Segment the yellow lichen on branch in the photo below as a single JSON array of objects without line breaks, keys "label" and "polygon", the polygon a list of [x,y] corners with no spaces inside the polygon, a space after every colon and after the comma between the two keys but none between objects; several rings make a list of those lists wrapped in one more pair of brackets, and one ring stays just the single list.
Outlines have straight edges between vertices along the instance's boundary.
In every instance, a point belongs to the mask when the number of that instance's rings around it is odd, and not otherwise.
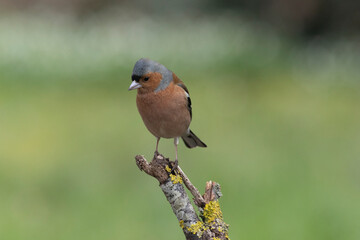
[{"label": "yellow lichen on branch", "polygon": [[171,174],[172,170],[168,165],[166,165],[165,170],[169,173],[170,173],[169,175],[171,179],[171,181],[175,184],[179,183],[182,184],[183,182],[183,181],[180,175],[177,175]]},{"label": "yellow lichen on branch", "polygon": [[204,213],[203,214],[205,218],[206,223],[210,223],[214,221],[216,219],[221,219],[222,221],[223,217],[222,214],[218,200],[214,201],[211,201],[205,205],[204,209]]},{"label": "yellow lichen on branch", "polygon": [[167,165],[166,164],[165,170],[170,173],[172,171],[170,167]]},{"label": "yellow lichen on branch", "polygon": [[180,226],[183,230],[185,226],[184,225],[184,220],[180,220],[179,223]]},{"label": "yellow lichen on branch", "polygon": [[171,174],[169,175],[171,179],[171,181],[175,184],[179,183],[182,184],[183,183],[182,178],[181,179],[180,175],[175,175]]},{"label": "yellow lichen on branch", "polygon": [[208,229],[204,224],[203,222],[199,221],[197,223],[193,224],[189,227],[186,229],[190,232],[197,235],[199,237],[201,237],[205,230],[206,231]]},{"label": "yellow lichen on branch", "polygon": [[[204,208],[203,213],[204,220],[205,224],[209,228],[216,232],[220,235],[225,236],[226,239],[229,239],[228,232],[228,225],[223,221],[223,217],[219,202],[218,200],[214,200],[207,203]],[[219,239],[223,239],[221,238],[216,238]]]}]

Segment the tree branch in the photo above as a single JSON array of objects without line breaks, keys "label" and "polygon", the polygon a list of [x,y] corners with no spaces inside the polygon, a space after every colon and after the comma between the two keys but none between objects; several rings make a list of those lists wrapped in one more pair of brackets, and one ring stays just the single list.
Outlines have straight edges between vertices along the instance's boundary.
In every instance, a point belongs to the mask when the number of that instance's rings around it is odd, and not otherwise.
[{"label": "tree branch", "polygon": [[177,170],[178,170],[181,177],[182,178],[185,185],[192,194],[194,196],[194,200],[195,204],[199,207],[204,207],[206,203],[204,199],[201,195],[197,188],[191,183],[189,179],[179,166],[178,166]]},{"label": "tree branch", "polygon": [[[203,197],[179,166],[176,170],[180,173],[176,175],[171,173],[171,169],[174,163],[160,154],[154,156],[154,159],[149,163],[143,156],[139,155],[135,156],[136,163],[140,170],[157,179],[163,192],[171,206],[174,213],[178,220],[186,239],[192,240],[229,239],[228,234],[228,226],[223,220],[218,200],[218,198],[222,196],[219,184],[211,181],[207,182],[204,195]],[[182,184],[182,181],[194,197],[194,201],[200,212],[200,218],[198,217]]]}]

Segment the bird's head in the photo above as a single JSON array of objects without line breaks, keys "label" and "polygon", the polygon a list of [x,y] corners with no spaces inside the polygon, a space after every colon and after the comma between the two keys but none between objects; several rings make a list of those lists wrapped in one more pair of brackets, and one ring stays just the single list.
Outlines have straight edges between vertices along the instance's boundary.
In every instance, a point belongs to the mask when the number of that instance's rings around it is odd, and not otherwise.
[{"label": "bird's head", "polygon": [[141,92],[148,92],[152,91],[156,92],[165,89],[170,83],[174,79],[171,71],[161,64],[152,60],[144,58],[142,58],[136,62],[133,70],[132,77],[132,82],[129,88],[129,90],[137,89]]}]

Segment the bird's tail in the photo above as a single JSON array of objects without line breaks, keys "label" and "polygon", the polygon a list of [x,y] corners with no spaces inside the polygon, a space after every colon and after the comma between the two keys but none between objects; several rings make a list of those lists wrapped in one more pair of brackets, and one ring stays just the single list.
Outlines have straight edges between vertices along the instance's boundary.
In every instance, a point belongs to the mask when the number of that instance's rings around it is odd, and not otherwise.
[{"label": "bird's tail", "polygon": [[202,147],[207,147],[207,145],[200,140],[190,129],[189,132],[187,135],[182,136],[182,138],[185,144],[188,148],[193,148],[197,146]]}]

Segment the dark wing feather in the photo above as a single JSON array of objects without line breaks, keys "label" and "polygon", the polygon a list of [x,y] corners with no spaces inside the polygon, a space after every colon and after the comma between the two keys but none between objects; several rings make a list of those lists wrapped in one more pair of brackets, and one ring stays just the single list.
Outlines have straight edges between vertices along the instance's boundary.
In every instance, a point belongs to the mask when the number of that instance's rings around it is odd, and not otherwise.
[{"label": "dark wing feather", "polygon": [[187,94],[188,94],[187,101],[188,102],[187,107],[189,111],[191,119],[192,117],[192,110],[191,101],[188,89],[187,88],[183,82],[173,73],[173,79],[174,83],[184,89]]},{"label": "dark wing feather", "polygon": [[192,111],[191,100],[188,90],[185,85],[181,82],[179,82],[175,84],[177,85],[184,89],[188,95],[187,100],[188,104],[187,105],[188,111],[189,109],[190,116],[192,119]]}]

